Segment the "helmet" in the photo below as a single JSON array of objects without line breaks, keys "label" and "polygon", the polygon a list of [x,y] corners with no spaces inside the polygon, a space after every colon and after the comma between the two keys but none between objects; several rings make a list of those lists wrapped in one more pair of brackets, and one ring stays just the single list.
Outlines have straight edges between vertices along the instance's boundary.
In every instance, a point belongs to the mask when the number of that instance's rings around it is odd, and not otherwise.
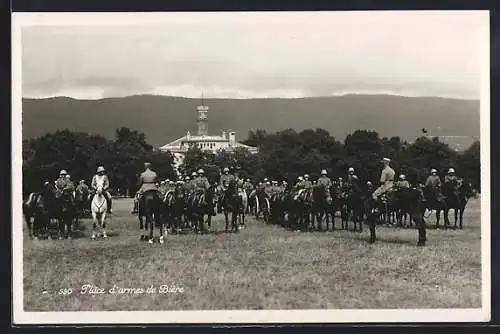
[{"label": "helmet", "polygon": [[178,180],[177,183],[178,184],[182,184],[185,183],[181,180]]},{"label": "helmet", "polygon": [[166,183],[166,181],[164,180],[160,182],[161,185],[165,185]]},{"label": "helmet", "polygon": [[277,184],[278,182],[275,180],[272,181],[273,184]]},{"label": "helmet", "polygon": [[305,173],[304,178],[309,178],[309,176],[310,175],[306,174]]},{"label": "helmet", "polygon": [[149,162],[145,162],[144,165],[145,168],[150,168],[151,167],[151,163]]},{"label": "helmet", "polygon": [[44,184],[46,186],[50,184],[50,182],[49,181],[45,181]]},{"label": "helmet", "polygon": [[67,175],[66,169],[65,171],[64,169],[60,171],[59,175]]},{"label": "helmet", "polygon": [[104,172],[105,172],[105,168],[103,166],[99,166],[97,169],[97,173]]},{"label": "helmet", "polygon": [[372,185],[372,182],[371,181],[367,181],[367,185]]},{"label": "helmet", "polygon": [[[172,180],[170,181],[169,182],[170,185],[172,185],[176,183]],[[184,182],[182,180],[178,180],[180,181],[176,181],[179,182]]]},{"label": "helmet", "polygon": [[328,170],[324,169],[321,171],[321,175],[327,175],[327,171]]},{"label": "helmet", "polygon": [[222,170],[225,172],[229,172],[229,168],[227,167],[226,167]]},{"label": "helmet", "polygon": [[264,182],[267,182],[268,180],[268,178],[264,178]]},{"label": "helmet", "polygon": [[266,183],[266,185],[270,185],[271,184],[268,180]]},{"label": "helmet", "polygon": [[203,174],[204,172],[204,170],[203,169],[199,169],[198,172],[198,174]]},{"label": "helmet", "polygon": [[85,180],[81,179],[83,180],[80,180],[80,183],[85,183]]},{"label": "helmet", "polygon": [[164,180],[167,182],[168,182],[171,180],[169,179]]},{"label": "helmet", "polygon": [[190,180],[190,178],[191,177],[187,176],[186,175],[185,180]]},{"label": "helmet", "polygon": [[285,180],[282,181],[283,184],[287,184],[287,181]]},{"label": "helmet", "polygon": [[437,170],[433,168],[432,170],[431,168],[431,173],[437,173]]},{"label": "helmet", "polygon": [[404,174],[402,174],[398,177],[403,180],[406,178]]},{"label": "helmet", "polygon": [[197,176],[197,174],[198,173],[194,172],[192,174],[193,177]]},{"label": "helmet", "polygon": [[385,163],[389,163],[392,161],[388,158],[385,157],[381,160]]},{"label": "helmet", "polygon": [[452,168],[451,167],[448,171],[449,174],[454,173],[455,173],[454,169]]},{"label": "helmet", "polygon": [[348,172],[354,172],[354,168],[350,167],[348,170]]},{"label": "helmet", "polygon": [[300,177],[299,175],[298,180],[303,181],[304,179],[301,175]]}]

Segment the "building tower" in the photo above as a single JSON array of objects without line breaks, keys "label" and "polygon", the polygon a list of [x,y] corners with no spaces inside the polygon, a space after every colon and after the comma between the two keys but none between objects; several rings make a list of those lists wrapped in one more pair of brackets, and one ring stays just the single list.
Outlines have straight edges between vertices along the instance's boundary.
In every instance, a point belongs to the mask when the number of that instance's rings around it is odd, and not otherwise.
[{"label": "building tower", "polygon": [[208,136],[208,120],[207,115],[209,107],[204,105],[203,98],[202,100],[202,104],[197,107],[197,113],[198,111],[197,120],[198,135],[201,136]]}]

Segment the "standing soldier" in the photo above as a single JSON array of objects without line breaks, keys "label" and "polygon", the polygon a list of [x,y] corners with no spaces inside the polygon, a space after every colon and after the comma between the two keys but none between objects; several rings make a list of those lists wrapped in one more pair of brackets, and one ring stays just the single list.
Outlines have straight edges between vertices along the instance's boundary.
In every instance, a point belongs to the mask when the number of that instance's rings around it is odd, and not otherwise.
[{"label": "standing soldier", "polygon": [[105,169],[102,165],[97,168],[97,174],[93,176],[91,184],[92,189],[95,191],[97,190],[98,186],[102,186],[103,194],[105,196],[107,203],[107,213],[110,214],[112,213],[111,207],[112,203],[111,196],[108,190],[109,188],[109,180],[106,174],[105,173]]},{"label": "standing soldier", "polygon": [[330,192],[330,189],[332,185],[332,183],[330,179],[327,175],[327,171],[328,170],[324,169],[321,171],[321,175],[317,182],[317,184],[323,186],[327,199],[329,202],[332,200]]},{"label": "standing soldier", "polygon": [[183,184],[183,188],[185,193],[188,197],[191,195],[194,190],[194,185],[190,177],[188,176],[186,176]]},{"label": "standing soldier", "polygon": [[382,169],[380,181],[381,185],[373,192],[372,197],[375,200],[377,200],[379,196],[391,189],[392,189],[394,181],[395,172],[390,166],[390,159],[388,158],[383,158],[382,162],[383,162],[384,166],[383,171]]}]

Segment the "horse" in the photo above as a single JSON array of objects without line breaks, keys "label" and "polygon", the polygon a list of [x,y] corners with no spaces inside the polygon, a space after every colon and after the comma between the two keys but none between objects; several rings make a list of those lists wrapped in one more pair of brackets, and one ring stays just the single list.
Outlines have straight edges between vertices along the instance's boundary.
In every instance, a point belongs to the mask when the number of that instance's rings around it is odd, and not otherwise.
[{"label": "horse", "polygon": [[[215,209],[217,201],[217,189],[215,185],[210,185],[206,191],[199,191],[193,199],[193,216],[194,228],[195,232],[201,233],[205,233],[210,231],[211,225],[211,220],[212,216],[215,216]],[[205,223],[209,224],[208,225],[208,229],[205,228]],[[207,220],[205,222],[205,215],[207,216]]]},{"label": "horse", "polygon": [[74,200],[74,196],[73,191],[66,189],[59,193],[56,194],[56,202],[57,212],[56,216],[58,220],[59,224],[59,238],[61,241],[64,237],[66,231],[67,233],[67,239],[72,239],[72,227],[74,219],[76,215],[76,210]]},{"label": "horse", "polygon": [[259,189],[261,190],[257,190],[256,194],[257,208],[256,216],[257,220],[259,218],[259,214],[262,213],[264,222],[268,224],[271,222],[271,200],[269,196],[264,190],[265,189]]},{"label": "horse", "polygon": [[[428,210],[436,210],[436,228],[439,228],[440,216],[440,212],[442,211],[445,213],[448,212],[448,205],[446,199],[443,195],[440,187],[435,187],[427,186],[423,188],[424,199],[425,205]],[[449,224],[448,215],[444,214],[444,229],[448,228]]]},{"label": "horse", "polygon": [[257,189],[253,189],[248,196],[248,203],[249,213],[254,215],[257,219],[260,207],[259,209],[259,198],[257,195]]},{"label": "horse", "polygon": [[359,232],[362,232],[363,228],[363,198],[360,187],[356,183],[352,183],[352,185],[343,187],[340,194],[341,208],[342,229],[348,230],[348,223],[352,213],[352,217],[354,225],[354,231],[358,231],[356,226],[359,225]]},{"label": "horse", "polygon": [[91,237],[91,241],[96,239],[96,229],[98,225],[101,232],[98,232],[97,236],[101,235],[105,239],[107,238],[106,229],[105,231],[106,225],[107,203],[105,196],[103,194],[103,189],[102,185],[99,185],[96,190],[95,193],[92,197],[91,206],[90,204],[93,221],[93,225]]},{"label": "horse", "polygon": [[146,235],[141,235],[141,240],[145,240],[147,239],[150,244],[154,244],[154,231],[155,225],[159,228],[160,232],[159,236],[159,240],[160,244],[164,243],[163,225],[161,224],[160,217],[160,200],[158,191],[155,189],[151,189],[153,190],[148,190],[143,193],[139,201],[139,218],[142,214],[146,219],[146,224],[145,229],[149,228],[149,237]]},{"label": "horse", "polygon": [[312,188],[307,189],[303,189],[298,191],[293,198],[293,202],[294,214],[296,218],[296,225],[299,230],[304,231],[308,231],[310,227],[311,219],[314,224],[314,217],[311,217],[313,213],[313,205]]},{"label": "horse", "polygon": [[[423,195],[419,188],[403,188],[394,192],[393,195],[396,201],[400,204],[401,208],[405,210],[415,222],[418,232],[418,246],[424,246],[427,240],[426,235],[426,225],[423,217],[423,213],[426,205],[423,201]],[[369,227],[370,233],[370,237],[369,242],[373,244],[376,240],[376,232],[377,218],[380,212],[381,206],[380,199],[375,200],[369,195],[364,201],[363,205],[364,211],[366,214],[366,222]]]},{"label": "horse", "polygon": [[231,231],[238,232],[239,228],[237,219],[241,211],[244,210],[242,196],[238,192],[236,182],[230,181],[227,188],[224,192],[222,197],[223,205],[223,211],[225,219],[226,225],[225,232],[229,232],[229,213],[231,213]]},{"label": "horse", "polygon": [[459,228],[463,230],[463,214],[467,203],[470,197],[472,197],[473,192],[470,183],[465,182],[461,179],[459,179],[456,185],[450,184],[445,184],[444,189],[444,193],[446,197],[447,209],[445,213],[445,217],[448,218],[448,209],[454,209],[454,228],[457,229],[457,220],[459,223]]},{"label": "horse", "polygon": [[50,211],[49,198],[47,192],[34,192],[30,193],[26,201],[23,202],[23,214],[27,223],[28,227],[29,234],[29,238],[37,240],[41,237],[42,233],[46,233],[49,239],[51,238],[48,230],[50,223],[50,218],[51,216]]},{"label": "horse", "polygon": [[168,223],[173,231],[179,232],[183,227],[183,217],[185,212],[186,204],[186,198],[185,193],[183,187],[179,183],[175,188],[168,191],[163,198],[163,202],[165,203],[166,217]]},{"label": "horse", "polygon": [[248,198],[246,190],[240,187],[237,187],[237,190],[238,194],[241,198],[242,202],[242,206],[238,215],[239,225],[241,228],[245,228],[245,216],[247,211],[248,205]]},{"label": "horse", "polygon": [[[320,184],[316,184],[313,188],[312,192],[313,202],[313,219],[315,218],[317,222],[317,230],[322,232],[322,226],[323,218],[325,218],[326,224],[326,231],[329,231],[329,218],[328,214],[330,210],[329,209],[332,203],[332,199],[328,195],[327,190],[328,190],[325,186]],[[333,221],[333,231],[335,228],[334,219]]]}]

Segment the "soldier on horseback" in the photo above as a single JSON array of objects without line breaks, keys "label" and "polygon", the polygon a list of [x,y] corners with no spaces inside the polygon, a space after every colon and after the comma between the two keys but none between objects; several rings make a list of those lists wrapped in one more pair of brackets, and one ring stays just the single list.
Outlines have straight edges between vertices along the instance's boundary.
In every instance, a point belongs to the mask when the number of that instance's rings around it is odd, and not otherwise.
[{"label": "soldier on horseback", "polygon": [[428,176],[425,182],[425,187],[430,194],[431,199],[438,200],[442,200],[443,195],[442,194],[441,189],[442,183],[439,176],[437,174],[437,170],[435,169],[431,169],[431,175]]},{"label": "soldier on horseback", "polygon": [[111,215],[112,211],[111,207],[112,203],[111,196],[108,190],[109,188],[109,180],[106,174],[105,168],[103,166],[99,166],[97,169],[97,174],[93,176],[91,184],[91,186],[94,192],[96,192],[98,187],[102,186],[104,198],[105,196],[107,203],[107,213]]},{"label": "soldier on horseback", "polygon": [[450,184],[455,185],[458,183],[458,179],[456,175],[455,174],[455,170],[452,168],[451,167],[448,171],[448,172],[444,179],[444,183],[446,184]]},{"label": "soldier on horseback", "polygon": [[395,172],[390,166],[390,162],[392,161],[388,158],[383,158],[382,162],[383,162],[384,166],[383,171],[382,169],[380,181],[381,185],[373,192],[372,197],[375,200],[377,200],[379,196],[391,190],[393,186],[394,180]]},{"label": "soldier on horseback", "polygon": [[321,171],[321,175],[317,182],[317,184],[323,186],[327,197],[327,201],[331,201],[332,200],[330,192],[330,189],[332,185],[332,183],[330,179],[327,175],[327,171],[328,170],[324,169]]},{"label": "soldier on horseback", "polygon": [[198,174],[197,176],[193,181],[195,188],[196,194],[199,195],[205,194],[208,189],[209,189],[210,185],[208,179],[204,176],[204,172],[203,168],[198,170]]},{"label": "soldier on horseback", "polygon": [[409,182],[406,180],[406,176],[403,174],[402,173],[399,177],[399,180],[395,183],[396,188],[401,189],[406,189],[410,188]]},{"label": "soldier on horseback", "polygon": [[145,170],[139,177],[139,183],[140,187],[137,193],[137,195],[139,202],[139,206],[141,206],[141,201],[145,192],[152,191],[158,191],[158,189],[156,185],[157,175],[154,171],[151,170],[151,163],[147,162],[144,164]]},{"label": "soldier on horseback", "polygon": [[[73,194],[73,193],[75,189],[73,182],[72,182],[67,178],[67,174],[66,170],[61,170],[59,176],[59,177],[55,182],[55,192],[56,198],[59,198],[66,192]],[[71,196],[71,199],[74,200],[73,196]]]}]

